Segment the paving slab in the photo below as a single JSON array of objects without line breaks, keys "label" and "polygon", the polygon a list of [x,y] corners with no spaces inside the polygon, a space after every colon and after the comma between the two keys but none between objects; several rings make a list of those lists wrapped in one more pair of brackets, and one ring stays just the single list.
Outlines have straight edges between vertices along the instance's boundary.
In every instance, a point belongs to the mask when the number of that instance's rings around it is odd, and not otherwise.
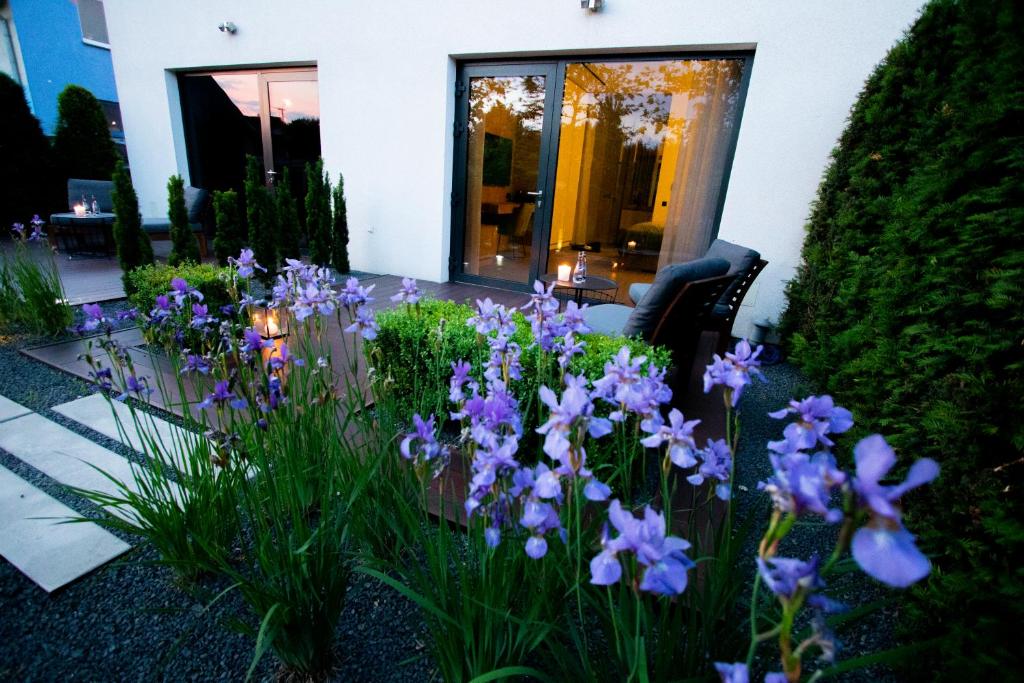
[{"label": "paving slab", "polygon": [[118,441],[141,453],[152,454],[151,449],[145,447],[151,437],[155,437],[163,453],[169,456],[175,467],[182,471],[186,470],[183,445],[193,443],[197,437],[194,433],[151,414],[140,410],[133,411],[130,407],[118,401],[109,401],[99,393],[55,406],[53,410],[110,438]]},{"label": "paving slab", "polygon": [[5,397],[0,396],[0,423],[25,415],[30,414],[31,410]]},{"label": "paving slab", "polygon": [[93,522],[61,523],[65,519],[80,517],[76,512],[27,482],[5,468],[0,467],[0,554],[47,592],[51,592],[86,574],[127,551],[130,546]]},{"label": "paving slab", "polygon": [[[77,433],[38,414],[33,413],[0,424],[0,447],[34,468],[63,485],[120,497],[123,491],[103,473],[123,483],[133,492],[140,492],[133,473],[139,466]],[[131,509],[107,508],[111,513],[129,521],[135,521],[135,516]],[[181,501],[181,493],[177,483],[169,482],[170,495]]]}]

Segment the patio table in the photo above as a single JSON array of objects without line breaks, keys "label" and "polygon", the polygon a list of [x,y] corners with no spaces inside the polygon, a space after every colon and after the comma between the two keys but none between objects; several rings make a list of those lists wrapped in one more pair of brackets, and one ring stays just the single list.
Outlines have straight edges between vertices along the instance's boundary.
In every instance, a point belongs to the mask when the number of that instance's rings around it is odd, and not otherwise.
[{"label": "patio table", "polygon": [[[617,290],[619,284],[613,280],[597,276],[588,276],[580,283],[558,280],[558,273],[547,273],[538,278],[545,284],[555,283],[556,288],[572,289],[573,298],[577,305],[582,305],[584,292],[606,292],[610,290]],[[605,294],[608,300],[614,300],[614,294],[609,295]]]},{"label": "patio table", "polygon": [[50,214],[51,240],[56,248],[68,254],[113,254],[116,250],[112,232],[112,227],[116,217],[114,213],[101,212],[78,215],[72,212]]}]

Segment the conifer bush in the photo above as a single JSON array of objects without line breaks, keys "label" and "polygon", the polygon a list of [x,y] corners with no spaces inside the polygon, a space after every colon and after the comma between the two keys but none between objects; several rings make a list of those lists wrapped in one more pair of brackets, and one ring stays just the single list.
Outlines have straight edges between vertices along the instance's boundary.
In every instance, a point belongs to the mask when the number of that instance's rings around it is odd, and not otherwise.
[{"label": "conifer bush", "polygon": [[213,192],[213,205],[215,220],[215,236],[213,242],[213,249],[220,266],[228,266],[228,258],[237,255],[245,245],[245,235],[243,231],[239,205],[238,193],[233,190]]},{"label": "conifer bush", "polygon": [[248,232],[248,246],[254,250],[256,260],[268,269],[264,277],[268,278],[275,273],[279,258],[277,238],[278,234],[276,208],[272,196],[264,183],[257,159],[250,155],[247,159],[246,175],[244,183]]},{"label": "conifer bush", "polygon": [[104,113],[97,99],[85,88],[75,85],[67,85],[58,97],[58,119],[53,144],[53,151],[56,163],[63,178],[110,179],[114,170],[117,156]]},{"label": "conifer bush", "polygon": [[168,182],[168,215],[170,223],[170,237],[172,244],[172,248],[168,258],[169,265],[176,266],[187,262],[200,263],[201,261],[198,242],[189,224],[184,193],[184,183],[182,177],[177,175],[171,177]]},{"label": "conifer bush", "polygon": [[130,275],[133,270],[153,263],[153,250],[149,236],[143,231],[137,196],[132,184],[130,175],[124,164],[118,161],[113,174],[112,200],[115,216],[113,231],[119,264],[123,272],[122,278],[126,294],[131,295],[134,290]]},{"label": "conifer bush", "polygon": [[274,194],[280,231],[280,241],[278,245],[281,257],[297,259],[301,258],[300,243],[301,226],[291,181],[289,168],[285,165]]},{"label": "conifer bush", "polygon": [[934,0],[868,80],[826,171],[808,224],[802,263],[788,289],[789,303],[780,327],[797,362],[826,390],[859,415],[863,430],[885,430],[898,450],[941,461],[944,475],[913,509],[921,544],[940,568],[915,592],[901,626],[916,640],[949,635],[933,668],[917,660],[910,676],[956,680],[996,680],[1022,665],[1016,634],[1024,618],[1024,571],[1011,558],[1024,553],[1020,484],[1024,451],[1024,408],[1019,395],[1024,382],[1024,139],[1024,15],[1013,4],[990,0]]},{"label": "conifer bush", "polygon": [[0,165],[0,225],[9,226],[15,222],[26,222],[34,213],[47,214],[47,208],[60,205],[56,199],[60,193],[52,174],[50,147],[38,120],[32,114],[28,106],[23,88],[5,74],[0,73],[0,156],[4,160]]},{"label": "conifer bush", "polygon": [[329,264],[332,260],[331,236],[332,220],[330,201],[330,188],[329,179],[323,169],[323,160],[319,158],[315,164],[307,163],[306,167],[307,183],[307,194],[305,199],[306,219],[306,229],[308,237],[311,263],[322,264]]},{"label": "conifer bush", "polygon": [[343,176],[339,174],[337,186],[332,190],[333,202],[333,226],[332,257],[331,261],[338,273],[347,273],[351,270],[348,253],[349,231],[348,226],[346,201],[344,191],[344,181]]}]

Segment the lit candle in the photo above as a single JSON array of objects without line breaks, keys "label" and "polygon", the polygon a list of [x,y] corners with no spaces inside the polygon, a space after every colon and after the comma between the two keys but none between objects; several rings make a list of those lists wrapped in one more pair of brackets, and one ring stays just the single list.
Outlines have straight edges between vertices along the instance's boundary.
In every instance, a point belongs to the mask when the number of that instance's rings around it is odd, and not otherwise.
[{"label": "lit candle", "polygon": [[272,311],[267,318],[267,336],[272,337],[278,336],[280,332],[278,321],[278,317],[276,311]]},{"label": "lit candle", "polygon": [[638,242],[631,240],[627,242],[627,247],[632,250],[636,248]]},{"label": "lit candle", "polygon": [[558,266],[558,280],[564,282],[568,282],[571,276],[571,266],[567,264],[562,264]]},{"label": "lit candle", "polygon": [[76,216],[81,217],[86,215],[86,211],[85,206],[80,204],[76,204],[73,208]]}]

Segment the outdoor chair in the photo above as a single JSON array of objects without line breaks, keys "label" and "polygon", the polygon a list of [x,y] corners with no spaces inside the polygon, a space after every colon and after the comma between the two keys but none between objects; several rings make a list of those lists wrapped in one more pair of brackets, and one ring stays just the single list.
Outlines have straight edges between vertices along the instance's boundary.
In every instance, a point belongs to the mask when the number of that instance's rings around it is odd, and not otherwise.
[{"label": "outdoor chair", "polygon": [[708,317],[734,279],[728,273],[730,262],[722,258],[703,258],[681,264],[674,264],[661,269],[637,305],[633,307],[617,304],[604,304],[587,308],[583,314],[585,322],[593,331],[611,336],[639,336],[650,343],[667,347],[671,352],[677,378],[685,382],[693,365],[701,335],[706,328]]},{"label": "outdoor chair", "polygon": [[[717,351],[721,354],[726,351],[732,336],[732,328],[741,304],[754,281],[767,264],[757,251],[716,238],[703,258],[722,258],[730,263],[727,274],[734,279],[723,294],[706,320],[706,330],[718,333]],[[629,298],[638,305],[652,285],[647,283],[635,283],[629,287]]]},{"label": "outdoor chair", "polygon": [[[184,189],[185,204],[189,226],[199,242],[200,257],[204,259],[207,255],[207,239],[205,227],[208,211],[210,196],[207,190],[186,185]],[[166,217],[159,218],[143,218],[142,227],[152,241],[164,241],[170,239],[170,220]]]}]

